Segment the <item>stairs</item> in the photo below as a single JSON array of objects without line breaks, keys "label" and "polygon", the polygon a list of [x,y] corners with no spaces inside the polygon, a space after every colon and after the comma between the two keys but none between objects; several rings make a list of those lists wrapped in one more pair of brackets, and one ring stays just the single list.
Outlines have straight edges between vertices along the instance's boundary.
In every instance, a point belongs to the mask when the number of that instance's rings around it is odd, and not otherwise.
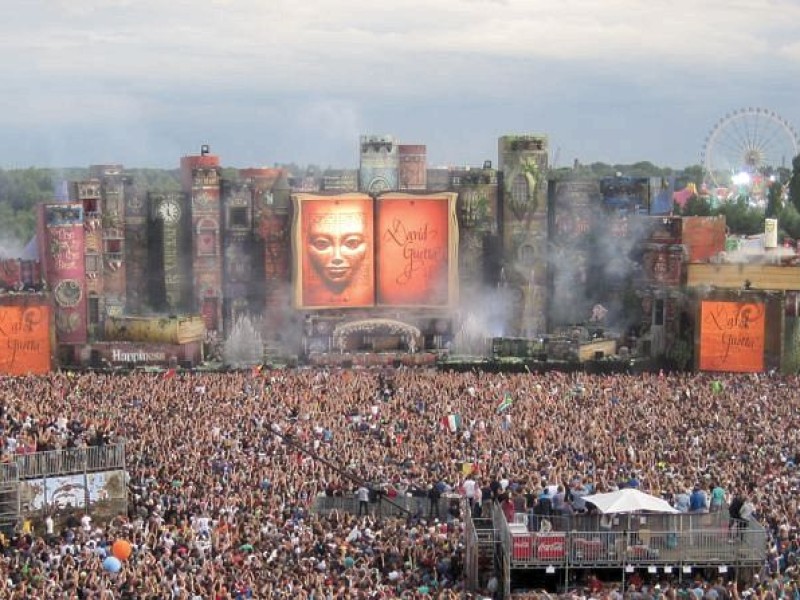
[{"label": "stairs", "polygon": [[20,485],[17,465],[13,463],[0,464],[0,530],[7,531],[12,530],[17,525],[20,515],[20,504],[19,491]]},{"label": "stairs", "polygon": [[473,518],[473,523],[478,541],[478,580],[482,582],[486,581],[495,572],[496,566],[496,544],[495,535],[492,518]]}]

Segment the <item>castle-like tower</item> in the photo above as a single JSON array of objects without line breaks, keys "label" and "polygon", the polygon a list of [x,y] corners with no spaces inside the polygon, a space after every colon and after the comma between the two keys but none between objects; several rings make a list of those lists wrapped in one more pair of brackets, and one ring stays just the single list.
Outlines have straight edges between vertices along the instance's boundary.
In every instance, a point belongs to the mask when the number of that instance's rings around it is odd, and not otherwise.
[{"label": "castle-like tower", "polygon": [[502,214],[500,220],[504,261],[504,281],[514,292],[514,316],[510,325],[515,334],[530,337],[546,332],[547,286],[547,188],[548,144],[545,135],[503,135],[498,142],[498,166],[501,176]]},{"label": "castle-like tower", "polygon": [[181,173],[182,189],[187,198],[190,209],[191,267],[191,300],[190,309],[201,314],[206,324],[207,332],[217,332],[222,330],[223,278],[223,261],[221,247],[221,228],[220,224],[221,210],[221,170],[219,157],[211,154],[209,146],[203,144],[200,154],[181,157]]},{"label": "castle-like tower", "polygon": [[85,267],[86,238],[84,204],[76,203],[53,203],[43,204],[38,207],[37,237],[42,273],[53,295],[56,333],[59,346],[58,355],[72,361],[75,346],[87,343],[88,334],[87,319],[87,279]]},{"label": "castle-like tower", "polygon": [[124,249],[125,275],[126,283],[125,314],[142,314],[150,307],[149,282],[149,240],[148,231],[149,219],[148,194],[147,190],[137,189],[127,177],[124,198],[124,219],[123,230],[125,241]]},{"label": "castle-like tower", "polygon": [[401,145],[398,145],[398,189],[401,191],[424,191],[427,187],[427,150],[425,145]]},{"label": "castle-like tower", "polygon": [[372,194],[398,190],[399,153],[398,145],[392,136],[361,135],[360,143],[359,191]]},{"label": "castle-like tower", "polygon": [[254,227],[254,246],[261,254],[253,259],[257,267],[253,277],[260,287],[257,294],[258,304],[252,305],[253,312],[262,315],[265,335],[270,339],[285,333],[287,315],[291,300],[290,286],[291,272],[291,234],[290,188],[286,171],[276,168],[252,168],[240,170],[240,178],[249,185],[251,192]]},{"label": "castle-like tower", "polygon": [[458,193],[457,211],[459,224],[459,280],[463,298],[474,298],[488,288],[497,287],[499,273],[497,241],[499,209],[498,202],[498,172],[492,166],[492,161],[485,161],[483,167],[475,167],[453,170],[450,179],[450,189]]}]

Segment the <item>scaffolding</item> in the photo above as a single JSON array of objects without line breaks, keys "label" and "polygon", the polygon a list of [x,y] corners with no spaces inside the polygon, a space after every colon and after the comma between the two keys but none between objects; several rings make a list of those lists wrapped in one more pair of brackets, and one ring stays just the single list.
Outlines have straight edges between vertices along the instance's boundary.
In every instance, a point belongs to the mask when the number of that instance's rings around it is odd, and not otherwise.
[{"label": "scaffolding", "polygon": [[[729,573],[735,576],[760,569],[766,559],[768,535],[763,526],[751,521],[730,521],[727,511],[698,514],[658,514],[546,516],[529,513],[516,513],[510,524],[498,503],[492,502],[484,504],[481,516],[475,517],[464,499],[449,496],[440,499],[439,514],[445,515],[454,501],[459,503],[464,545],[464,582],[466,590],[476,593],[490,592],[497,599],[513,597],[515,579],[527,574],[558,579],[565,590],[570,584],[570,576],[581,570],[615,570],[623,581],[637,570],[654,575],[670,575],[678,579],[688,579],[701,570],[712,569],[721,574]],[[415,515],[424,518],[431,515],[430,501],[424,497],[398,496],[391,506],[377,499],[370,511],[374,516]],[[312,511],[320,513],[335,511],[357,514],[358,504],[354,496],[320,496],[311,503]]]},{"label": "scaffolding", "polygon": [[[112,472],[125,472],[125,445],[120,443],[14,455],[10,462],[0,464],[0,529],[10,530],[17,526],[23,518],[36,516],[38,512],[46,511],[52,508],[52,498],[48,498],[48,491],[54,488],[47,483],[60,478],[77,478],[84,491],[83,505],[89,511],[91,507],[88,477],[98,474]],[[33,486],[39,486],[42,492],[41,501],[42,507],[37,507],[25,500],[26,490]],[[127,499],[126,486],[123,486],[122,494],[111,502],[113,513],[127,512]]]}]

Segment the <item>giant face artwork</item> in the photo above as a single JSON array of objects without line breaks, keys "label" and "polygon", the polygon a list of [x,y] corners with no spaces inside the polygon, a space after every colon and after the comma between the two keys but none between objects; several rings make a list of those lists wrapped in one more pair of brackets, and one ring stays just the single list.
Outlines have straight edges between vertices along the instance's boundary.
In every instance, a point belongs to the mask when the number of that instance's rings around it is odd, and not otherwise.
[{"label": "giant face artwork", "polygon": [[316,197],[306,198],[300,201],[300,226],[296,240],[300,251],[301,267],[300,305],[310,307],[356,307],[371,306],[374,302],[373,216],[370,198],[355,196],[334,198]]},{"label": "giant face artwork", "polygon": [[334,292],[341,293],[351,283],[362,267],[367,251],[367,241],[364,215],[353,213],[334,214],[314,220],[310,225],[308,236],[308,255],[311,264],[325,285]]}]

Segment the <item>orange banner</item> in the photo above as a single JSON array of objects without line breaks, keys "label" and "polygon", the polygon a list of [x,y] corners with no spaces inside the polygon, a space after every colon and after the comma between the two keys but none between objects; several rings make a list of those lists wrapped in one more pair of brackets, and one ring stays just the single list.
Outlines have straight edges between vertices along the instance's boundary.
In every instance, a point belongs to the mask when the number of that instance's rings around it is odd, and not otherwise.
[{"label": "orange banner", "polygon": [[306,308],[364,307],[373,306],[375,293],[374,267],[373,200],[368,196],[360,195],[330,197],[312,196],[300,196],[296,198],[295,247],[299,279],[297,283],[298,306]]},{"label": "orange banner", "polygon": [[51,350],[50,343],[50,311],[48,306],[0,306],[0,373],[10,375],[40,374],[50,371]]},{"label": "orange banner", "polygon": [[743,372],[762,372],[764,367],[765,307],[764,303],[719,302],[703,301],[701,307],[700,354],[699,370],[710,371]]},{"label": "orange banner", "polygon": [[457,283],[451,280],[451,260],[455,260],[452,241],[456,232],[450,230],[455,201],[447,193],[440,196],[417,196],[398,194],[381,196],[378,201],[377,219],[378,253],[378,292],[377,301],[378,305],[431,306],[447,306],[451,300],[451,287]]}]

